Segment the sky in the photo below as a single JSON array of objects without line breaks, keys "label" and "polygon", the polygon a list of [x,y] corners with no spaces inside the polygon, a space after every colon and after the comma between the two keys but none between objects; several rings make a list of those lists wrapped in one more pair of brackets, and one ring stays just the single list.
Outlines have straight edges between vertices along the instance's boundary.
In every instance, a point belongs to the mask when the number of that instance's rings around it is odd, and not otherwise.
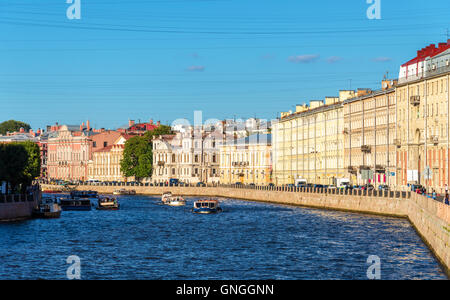
[{"label": "sky", "polygon": [[369,19],[366,14],[370,4],[365,0],[323,0],[319,1],[285,0],[81,0],[81,19],[68,19],[66,12],[70,5],[64,0],[0,0],[0,121],[14,119],[26,122],[36,129],[56,123],[77,125],[89,120],[92,127],[113,129],[128,123],[129,119],[143,122],[151,119],[169,124],[176,119],[184,118],[193,121],[194,111],[203,111],[203,119],[252,118],[275,119],[280,112],[295,109],[295,105],[330,96],[336,96],[341,89],[371,88],[379,90],[384,74],[391,78],[398,78],[399,66],[415,56],[417,50],[433,43],[444,42],[450,29],[450,0],[381,0],[381,19]]}]

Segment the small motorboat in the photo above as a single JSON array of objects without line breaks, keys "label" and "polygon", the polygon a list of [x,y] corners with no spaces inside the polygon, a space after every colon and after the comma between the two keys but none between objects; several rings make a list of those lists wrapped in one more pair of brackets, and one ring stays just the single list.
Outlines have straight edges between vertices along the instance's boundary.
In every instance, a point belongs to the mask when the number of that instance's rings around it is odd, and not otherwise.
[{"label": "small motorboat", "polygon": [[33,211],[33,216],[37,218],[59,218],[61,214],[61,208],[56,199],[49,197],[43,197],[37,208]]},{"label": "small motorboat", "polygon": [[77,197],[71,198],[62,197],[60,198],[59,199],[59,203],[63,211],[90,211],[91,209],[91,200],[88,198],[81,198]]},{"label": "small motorboat", "polygon": [[99,197],[98,202],[97,210],[117,210],[120,208],[120,204],[118,202],[116,198],[111,197],[107,197],[101,196],[103,197]]},{"label": "small motorboat", "polygon": [[208,214],[215,213],[223,211],[222,210],[219,205],[219,201],[218,200],[214,200],[208,199],[210,200],[199,200],[194,202],[194,205],[192,211],[195,213],[204,214]]},{"label": "small motorboat", "polygon": [[184,206],[186,203],[185,199],[183,197],[179,196],[172,196],[167,198],[167,202],[164,203],[170,206]]},{"label": "small motorboat", "polygon": [[136,195],[136,191],[134,190],[129,190],[122,188],[123,189],[116,190],[112,193],[115,195]]},{"label": "small motorboat", "polygon": [[167,203],[172,196],[172,193],[170,192],[164,192],[161,198],[161,201],[165,204]]}]

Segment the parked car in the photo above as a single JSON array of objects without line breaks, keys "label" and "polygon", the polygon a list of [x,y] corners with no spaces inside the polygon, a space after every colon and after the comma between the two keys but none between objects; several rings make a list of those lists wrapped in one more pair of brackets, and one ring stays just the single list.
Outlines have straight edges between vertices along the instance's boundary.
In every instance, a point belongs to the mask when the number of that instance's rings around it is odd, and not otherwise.
[{"label": "parked car", "polygon": [[197,182],[196,186],[199,187],[204,187],[207,185],[203,182]]},{"label": "parked car", "polygon": [[387,185],[379,185],[378,188],[379,191],[389,191],[389,186]]},{"label": "parked car", "polygon": [[373,185],[371,184],[367,184],[363,186],[362,189],[363,190],[367,191],[371,191],[375,189]]},{"label": "parked car", "polygon": [[174,186],[178,184],[179,182],[179,180],[175,178],[170,178],[169,180],[169,184],[170,186]]},{"label": "parked car", "polygon": [[269,183],[268,186],[269,187],[273,187],[276,186],[272,183]]},{"label": "parked car", "polygon": [[295,185],[293,184],[286,184],[285,186],[289,188],[295,188]]},{"label": "parked car", "polygon": [[334,185],[330,185],[329,187],[328,185],[328,189],[336,189],[338,188]]},{"label": "parked car", "polygon": [[253,187],[257,186],[253,183],[250,183],[249,186]]}]

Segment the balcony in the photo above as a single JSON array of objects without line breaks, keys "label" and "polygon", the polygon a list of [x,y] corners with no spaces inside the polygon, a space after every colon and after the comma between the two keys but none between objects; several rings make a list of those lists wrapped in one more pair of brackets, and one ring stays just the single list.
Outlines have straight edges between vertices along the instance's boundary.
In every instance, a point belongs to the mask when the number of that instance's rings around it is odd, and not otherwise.
[{"label": "balcony", "polygon": [[370,153],[371,151],[371,146],[367,145],[362,145],[361,147],[361,151],[365,153]]},{"label": "balcony", "polygon": [[416,106],[420,105],[420,96],[416,95],[418,96],[410,96],[410,103],[411,105]]},{"label": "balcony", "polygon": [[163,161],[158,161],[157,165],[160,166],[164,166],[165,164],[165,162]]}]

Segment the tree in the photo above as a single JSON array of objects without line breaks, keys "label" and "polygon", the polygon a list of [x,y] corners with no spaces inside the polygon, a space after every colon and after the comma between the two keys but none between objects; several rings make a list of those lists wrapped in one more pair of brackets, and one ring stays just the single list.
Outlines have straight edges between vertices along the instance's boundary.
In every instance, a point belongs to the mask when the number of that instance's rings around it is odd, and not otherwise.
[{"label": "tree", "polygon": [[125,147],[121,164],[121,171],[126,177],[135,176],[137,181],[141,178],[149,177],[151,175],[152,165],[152,154],[151,145],[145,137],[138,136],[130,138],[125,144]]},{"label": "tree", "polygon": [[1,135],[5,135],[8,132],[15,132],[20,130],[20,128],[22,128],[27,132],[31,129],[30,125],[26,123],[20,121],[12,120],[8,120],[10,121],[5,121],[1,123],[0,124],[0,133]]},{"label": "tree", "polygon": [[0,144],[0,181],[4,181],[8,182],[14,192],[20,185],[21,192],[25,192],[27,186],[30,186],[34,178],[38,177],[40,173],[40,167],[41,163],[40,158],[40,150],[38,145],[30,141],[25,142],[5,144]]},{"label": "tree", "polygon": [[40,154],[40,150],[39,146],[35,143],[30,141],[25,141],[27,142],[20,143],[26,151],[28,156],[28,160],[25,168],[23,172],[23,177],[21,182],[23,191],[27,186],[31,185],[32,181],[36,178],[40,176],[41,160]]},{"label": "tree", "polygon": [[[11,187],[14,192],[19,185],[23,179],[23,175],[25,170],[27,166],[28,158],[28,154],[24,146],[18,143],[12,143],[10,144],[0,144],[0,181],[6,181]],[[8,193],[8,189],[6,192]]]},{"label": "tree", "polygon": [[157,136],[172,133],[171,127],[166,125],[161,125],[152,131],[148,131],[142,136],[131,137],[125,144],[125,147],[121,164],[121,172],[127,177],[134,176],[138,181],[143,178],[151,176],[152,172],[153,157],[152,146],[152,139]]},{"label": "tree", "polygon": [[172,131],[170,126],[166,125],[161,125],[151,131],[147,131],[144,135],[144,136],[151,144],[152,139],[155,137],[168,134],[172,134]]}]

